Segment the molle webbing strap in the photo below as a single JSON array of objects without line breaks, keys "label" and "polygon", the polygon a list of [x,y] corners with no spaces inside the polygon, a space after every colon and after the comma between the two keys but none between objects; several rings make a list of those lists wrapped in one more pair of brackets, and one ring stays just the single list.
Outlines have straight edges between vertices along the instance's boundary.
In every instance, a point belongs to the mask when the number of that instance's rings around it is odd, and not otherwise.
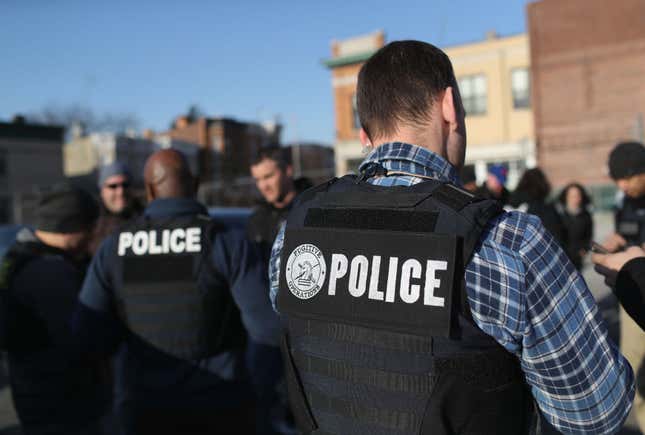
[{"label": "molle webbing strap", "polygon": [[335,341],[346,342],[380,348],[389,350],[430,355],[432,351],[433,341],[431,337],[406,334],[399,333],[334,322],[325,322],[314,320],[308,320],[300,319],[294,316],[290,316],[288,320],[288,328],[292,331],[300,331],[303,335],[330,339]]},{"label": "molle webbing strap", "polygon": [[395,409],[388,409],[372,407],[369,403],[361,404],[360,405],[352,401],[332,397],[310,388],[307,393],[307,398],[311,407],[320,411],[343,416],[369,425],[373,425],[403,432],[412,432],[420,427],[421,419],[417,414],[407,411]]},{"label": "molle webbing strap", "polygon": [[330,227],[339,228],[373,230],[386,229],[392,231],[425,232],[434,232],[438,216],[438,212],[422,211],[410,211],[398,209],[360,209],[338,208],[310,208],[305,219],[305,226],[312,227]]},{"label": "molle webbing strap", "polygon": [[355,384],[360,384],[377,388],[381,390],[399,393],[422,394],[430,394],[436,381],[434,377],[426,375],[403,374],[355,366],[344,362],[306,355],[298,351],[291,351],[297,367],[302,371],[316,374]]}]

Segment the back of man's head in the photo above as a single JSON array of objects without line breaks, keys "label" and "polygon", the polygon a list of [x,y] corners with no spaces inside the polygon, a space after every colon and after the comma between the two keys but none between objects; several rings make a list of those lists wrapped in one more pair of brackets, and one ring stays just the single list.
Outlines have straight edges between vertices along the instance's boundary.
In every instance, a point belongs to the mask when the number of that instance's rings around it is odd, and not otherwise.
[{"label": "back of man's head", "polygon": [[363,66],[359,74],[357,88],[357,107],[362,128],[371,139],[393,135],[401,124],[417,127],[430,124],[432,105],[447,87],[454,86],[456,82],[451,62],[446,54],[438,48],[430,44],[418,41],[396,41],[388,44],[376,52]]},{"label": "back of man's head", "polygon": [[146,162],[144,169],[144,179],[147,197],[149,201],[154,199],[169,198],[193,197],[196,190],[196,183],[184,154],[177,150],[173,149],[165,149],[156,152],[150,156]]},{"label": "back of man's head", "polygon": [[67,234],[85,231],[91,229],[94,224],[99,212],[98,204],[90,194],[79,188],[73,187],[67,184],[61,184],[53,186],[53,188],[40,194],[36,208],[36,217],[35,228],[41,231],[62,234]]}]

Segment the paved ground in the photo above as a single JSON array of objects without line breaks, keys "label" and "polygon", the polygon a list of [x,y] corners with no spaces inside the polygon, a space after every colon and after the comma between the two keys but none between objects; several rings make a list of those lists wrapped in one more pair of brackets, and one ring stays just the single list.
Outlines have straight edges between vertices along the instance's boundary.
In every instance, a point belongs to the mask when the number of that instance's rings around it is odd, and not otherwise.
[{"label": "paved ground", "polygon": [[[612,336],[617,342],[619,331],[618,318],[616,301],[613,297],[610,290],[606,287],[599,275],[595,273],[591,267],[587,266],[583,273],[587,282],[603,313]],[[0,435],[20,435],[8,388],[6,386],[6,379],[4,376],[5,371],[0,369]],[[602,241],[612,230],[613,224],[611,215],[607,213],[594,215],[595,223],[595,240]],[[622,435],[642,435],[638,429],[634,417],[630,416],[625,427],[620,433]]]}]

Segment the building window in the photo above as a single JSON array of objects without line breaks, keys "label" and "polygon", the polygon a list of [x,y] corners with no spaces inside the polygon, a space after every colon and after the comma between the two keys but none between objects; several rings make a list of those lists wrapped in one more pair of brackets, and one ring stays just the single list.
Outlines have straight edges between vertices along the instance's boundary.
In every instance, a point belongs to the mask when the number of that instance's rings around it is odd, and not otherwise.
[{"label": "building window", "polygon": [[361,128],[361,126],[357,108],[357,101],[356,94],[352,94],[352,108],[353,124],[353,128],[357,130]]},{"label": "building window", "polygon": [[487,110],[487,86],[486,77],[482,74],[477,75],[466,76],[459,79],[459,88],[464,106],[467,115],[485,115]]},{"label": "building window", "polygon": [[513,107],[516,109],[530,108],[530,88],[529,73],[527,68],[516,68],[511,71],[511,82],[513,103]]}]

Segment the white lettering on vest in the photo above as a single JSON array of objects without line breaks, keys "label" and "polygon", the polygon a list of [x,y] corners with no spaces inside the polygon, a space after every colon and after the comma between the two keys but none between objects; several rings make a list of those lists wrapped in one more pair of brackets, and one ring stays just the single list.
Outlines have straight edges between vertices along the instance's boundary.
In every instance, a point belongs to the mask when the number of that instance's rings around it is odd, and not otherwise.
[{"label": "white lettering on vest", "polygon": [[180,228],[179,228],[172,231],[170,238],[170,247],[172,252],[178,254],[183,253],[186,247],[186,244],[183,239],[185,239],[185,230]]},{"label": "white lettering on vest", "polygon": [[170,235],[171,231],[166,229],[167,230],[163,230],[162,235],[162,250],[164,254],[170,253],[169,252],[169,245]]},{"label": "white lettering on vest", "polygon": [[350,267],[350,273],[348,290],[351,295],[355,297],[360,297],[367,291],[367,281],[369,266],[369,262],[367,258],[361,254],[352,259]]},{"label": "white lettering on vest", "polygon": [[[201,227],[191,227],[186,229],[178,228],[172,230],[166,229],[159,234],[156,230],[131,232],[123,232],[119,234],[117,255],[122,256],[126,255],[129,249],[135,255],[155,255],[173,253],[177,254],[201,252]],[[159,245],[159,235],[162,240]]]},{"label": "white lettering on vest", "polygon": [[383,291],[379,291],[378,289],[380,270],[381,256],[373,256],[372,263],[370,281],[368,298],[375,300],[384,300],[384,295]]},{"label": "white lettering on vest", "polygon": [[401,279],[400,296],[403,301],[410,304],[414,303],[419,299],[420,293],[420,285],[416,284],[410,284],[410,279],[413,278],[417,279],[421,278],[422,270],[422,265],[417,259],[409,259],[404,262],[402,266]]},{"label": "white lettering on vest", "polygon": [[119,234],[118,255],[120,256],[124,256],[128,248],[132,247],[133,234],[129,232],[124,232]]},{"label": "white lettering on vest", "polygon": [[439,260],[427,260],[423,290],[423,298],[421,298],[422,285],[419,281],[423,279],[423,263],[413,258],[405,260],[399,268],[399,257],[388,257],[387,281],[382,284],[381,275],[382,256],[378,255],[371,256],[371,262],[365,255],[357,255],[349,261],[346,255],[334,252],[331,257],[328,289],[327,294],[335,297],[337,290],[346,291],[355,298],[366,296],[371,300],[395,303],[397,299],[397,291],[400,300],[408,304],[412,304],[422,301],[425,306],[445,307],[445,297],[435,296],[435,291],[441,288],[441,279],[437,278],[437,271],[448,271],[448,262]]},{"label": "white lettering on vest", "polygon": [[133,239],[132,250],[135,255],[143,255],[147,253],[149,244],[147,234],[145,231],[139,231],[134,234]]},{"label": "white lettering on vest", "polygon": [[335,295],[336,291],[336,281],[346,275],[348,268],[348,260],[346,256],[342,254],[333,254],[331,258],[329,281],[328,294],[331,295]]},{"label": "white lettering on vest", "polygon": [[447,262],[445,261],[428,260],[427,262],[424,295],[424,305],[444,307],[445,301],[443,297],[438,297],[434,295],[434,291],[439,288],[441,283],[440,279],[437,279],[435,275],[437,271],[443,271],[447,270]]},{"label": "white lettering on vest", "polygon": [[186,229],[186,252],[200,252],[201,248],[200,240],[201,240],[201,227],[194,227]]},{"label": "white lettering on vest", "polygon": [[398,261],[398,257],[391,257],[389,261],[388,276],[387,280],[386,295],[386,302],[394,303],[395,297],[397,285]]},{"label": "white lettering on vest", "polygon": [[162,252],[162,247],[156,244],[157,235],[156,231],[150,231],[150,233],[149,254],[155,255],[157,254],[161,254]]}]

